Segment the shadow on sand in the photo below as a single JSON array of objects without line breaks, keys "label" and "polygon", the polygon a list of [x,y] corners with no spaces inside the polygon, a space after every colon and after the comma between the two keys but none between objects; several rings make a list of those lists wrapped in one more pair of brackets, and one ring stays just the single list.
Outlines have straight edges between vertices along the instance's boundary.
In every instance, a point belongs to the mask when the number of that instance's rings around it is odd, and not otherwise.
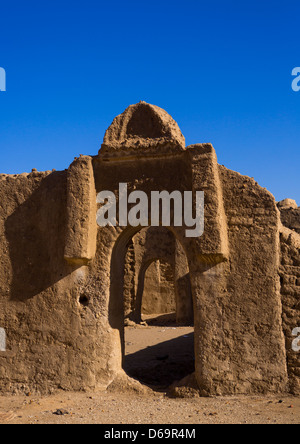
[{"label": "shadow on sand", "polygon": [[132,354],[126,356],[124,362],[124,369],[129,376],[150,387],[157,390],[163,390],[170,386],[173,382],[178,381],[195,371],[194,352],[194,334],[190,333],[171,340],[166,341],[144,349]]}]

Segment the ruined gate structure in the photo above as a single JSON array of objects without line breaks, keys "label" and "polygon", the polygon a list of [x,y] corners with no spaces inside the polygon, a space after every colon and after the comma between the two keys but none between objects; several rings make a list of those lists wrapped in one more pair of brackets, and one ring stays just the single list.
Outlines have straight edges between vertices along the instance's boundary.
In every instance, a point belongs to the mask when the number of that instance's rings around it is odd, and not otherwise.
[{"label": "ruined gate structure", "polygon": [[[5,350],[0,351],[0,391],[5,392],[48,392],[56,388],[71,390],[101,389],[109,386],[122,372],[122,354],[124,350],[124,317],[140,321],[145,271],[154,260],[168,261],[174,276],[177,322],[182,323],[194,321],[195,335],[195,377],[202,396],[213,395],[267,393],[287,391],[300,394],[300,368],[295,333],[299,326],[300,262],[299,210],[297,206],[281,205],[282,221],[274,197],[251,179],[218,165],[214,148],[209,144],[199,144],[186,147],[184,138],[174,120],[161,108],[142,102],[131,106],[122,114],[116,117],[106,133],[98,155],[77,157],[67,171],[41,173],[34,170],[29,174],[0,176],[0,327],[6,338]],[[205,231],[199,239],[185,237],[185,227],[98,227],[96,221],[97,206],[96,197],[100,191],[109,190],[118,195],[120,183],[127,183],[128,191],[141,190],[150,196],[151,191],[205,191]]]}]

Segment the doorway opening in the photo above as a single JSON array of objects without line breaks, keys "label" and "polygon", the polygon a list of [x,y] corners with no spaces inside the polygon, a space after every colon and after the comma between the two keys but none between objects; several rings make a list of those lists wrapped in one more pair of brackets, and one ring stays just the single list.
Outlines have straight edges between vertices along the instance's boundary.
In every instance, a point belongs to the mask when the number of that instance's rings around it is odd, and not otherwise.
[{"label": "doorway opening", "polygon": [[[195,371],[194,336],[193,316],[183,324],[178,324],[178,309],[184,305],[180,299],[192,299],[188,270],[183,269],[178,272],[176,265],[176,250],[178,246],[174,234],[164,228],[168,242],[170,255],[163,257],[159,248],[161,243],[157,243],[155,249],[151,241],[151,255],[147,250],[147,243],[141,243],[142,230],[129,238],[126,243],[126,247],[123,253],[122,282],[121,296],[123,319],[120,335],[122,343],[123,357],[123,368],[128,375],[155,390],[164,391],[173,383],[182,379]],[[158,236],[151,227],[152,233],[144,233],[147,239],[154,234]],[[159,234],[162,235],[162,229],[158,226]],[[182,264],[182,246],[180,256]],[[174,242],[170,246],[170,239]]]},{"label": "doorway opening", "polygon": [[176,327],[170,323],[164,326],[164,320],[161,318],[161,325],[129,326],[125,327],[125,354],[123,368],[129,376],[150,387],[155,390],[164,391],[175,382],[178,382],[195,371],[194,346],[194,327]]}]

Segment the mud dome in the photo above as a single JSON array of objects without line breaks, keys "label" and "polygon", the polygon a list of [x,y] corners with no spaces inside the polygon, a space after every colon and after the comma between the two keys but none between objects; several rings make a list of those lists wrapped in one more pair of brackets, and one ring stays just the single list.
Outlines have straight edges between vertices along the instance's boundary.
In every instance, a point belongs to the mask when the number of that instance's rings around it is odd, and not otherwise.
[{"label": "mud dome", "polygon": [[[300,326],[299,310],[300,284],[300,211],[296,204],[284,201],[278,210],[274,197],[253,180],[218,165],[215,151],[211,144],[198,144],[187,147],[177,124],[167,113],[158,107],[142,102],[131,106],[114,120],[107,132],[98,155],[77,157],[67,171],[0,176],[0,327],[5,331],[6,351],[0,351],[0,391],[5,392],[48,392],[57,388],[68,390],[96,390],[106,388],[123,376],[124,338],[124,323],[140,322],[143,309],[150,314],[158,305],[164,314],[172,304],[178,325],[194,324],[195,381],[201,395],[253,394],[288,391],[300,394],[300,374],[299,353],[292,350],[293,330]],[[150,198],[151,191],[205,191],[205,231],[200,238],[185,238],[186,227],[98,227],[96,223],[96,195],[105,189],[118,194],[119,183],[128,183],[128,191],[141,190]],[[149,289],[149,272],[153,281],[165,282],[160,292]],[[170,298],[171,289],[174,293],[173,302]]]}]

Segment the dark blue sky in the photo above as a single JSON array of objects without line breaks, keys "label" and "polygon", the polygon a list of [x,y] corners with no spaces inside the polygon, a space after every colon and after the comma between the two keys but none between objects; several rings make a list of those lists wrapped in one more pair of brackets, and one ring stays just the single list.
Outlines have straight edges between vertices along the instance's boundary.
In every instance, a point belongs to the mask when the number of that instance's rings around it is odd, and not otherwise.
[{"label": "dark blue sky", "polygon": [[120,113],[130,104],[143,100],[166,109],[178,123],[188,144],[210,142],[214,145],[220,163],[243,174],[253,177],[263,186],[268,188],[278,200],[288,197],[296,199],[300,205],[299,175],[300,109],[300,93],[292,92],[292,69],[300,65],[300,42],[299,35],[300,1],[253,1],[198,0],[106,1],[17,1],[1,2],[0,31],[0,64],[7,72],[7,93],[0,92],[0,173],[20,173],[35,168],[42,170],[67,168],[75,156],[82,154],[96,154],[102,142],[104,132],[115,116]]}]

